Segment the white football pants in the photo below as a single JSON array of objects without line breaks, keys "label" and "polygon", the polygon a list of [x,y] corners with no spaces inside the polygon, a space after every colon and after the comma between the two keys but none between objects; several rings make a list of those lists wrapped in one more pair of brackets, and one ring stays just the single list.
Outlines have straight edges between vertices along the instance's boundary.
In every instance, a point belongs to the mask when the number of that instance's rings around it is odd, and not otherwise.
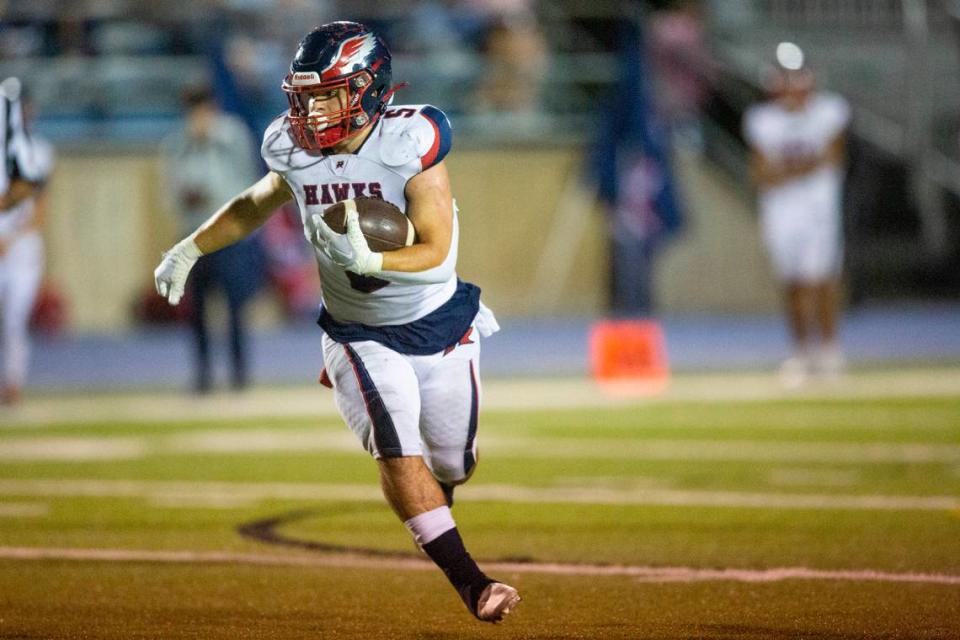
[{"label": "white football pants", "polygon": [[29,342],[29,320],[42,277],[44,257],[43,244],[39,233],[34,231],[17,237],[0,258],[0,313],[2,317],[2,351],[4,355],[4,382],[9,385],[22,387],[26,379],[30,347]]},{"label": "white football pants", "polygon": [[465,481],[475,466],[477,454],[476,436],[481,389],[479,374],[479,334],[474,329],[462,343],[449,350],[426,356],[402,355],[372,340],[341,344],[324,335],[323,346],[325,367],[334,387],[336,404],[343,419],[369,452],[376,458],[422,455],[426,464],[439,481],[452,485]]},{"label": "white football pants", "polygon": [[781,280],[789,282],[814,283],[832,279],[840,272],[843,259],[843,245],[840,216],[837,207],[823,206],[803,211],[789,211],[765,212],[761,219],[762,233],[776,273]]}]

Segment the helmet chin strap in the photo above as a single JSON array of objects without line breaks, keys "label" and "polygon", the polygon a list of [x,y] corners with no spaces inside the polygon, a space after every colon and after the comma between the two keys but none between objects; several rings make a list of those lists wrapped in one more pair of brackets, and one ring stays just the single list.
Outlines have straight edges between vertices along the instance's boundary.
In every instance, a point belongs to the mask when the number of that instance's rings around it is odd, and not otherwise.
[{"label": "helmet chin strap", "polygon": [[386,108],[386,107],[392,99],[394,93],[410,85],[406,82],[401,82],[387,90],[381,98],[381,111]]}]

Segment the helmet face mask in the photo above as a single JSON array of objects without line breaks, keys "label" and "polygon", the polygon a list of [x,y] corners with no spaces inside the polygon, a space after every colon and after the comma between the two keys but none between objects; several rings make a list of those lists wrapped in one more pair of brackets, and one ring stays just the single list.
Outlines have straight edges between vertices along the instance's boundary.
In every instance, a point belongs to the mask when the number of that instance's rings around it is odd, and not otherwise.
[{"label": "helmet face mask", "polygon": [[[365,90],[371,85],[369,75],[365,70],[349,76],[338,78],[328,82],[304,84],[290,84],[290,78],[283,83],[283,89],[287,95],[290,108],[288,120],[298,145],[305,149],[316,150],[331,147],[348,138],[366,126],[371,120],[362,105]],[[332,107],[319,112],[311,110],[311,102],[319,99]]]},{"label": "helmet face mask", "polygon": [[[321,27],[309,33],[301,42],[282,87],[288,98],[290,109],[287,118],[294,138],[300,147],[310,150],[321,150],[333,147],[356,134],[375,121],[385,109],[391,77],[391,55],[384,42],[365,26],[350,22],[336,22]],[[311,111],[311,105],[318,100],[324,102],[321,109]]]}]

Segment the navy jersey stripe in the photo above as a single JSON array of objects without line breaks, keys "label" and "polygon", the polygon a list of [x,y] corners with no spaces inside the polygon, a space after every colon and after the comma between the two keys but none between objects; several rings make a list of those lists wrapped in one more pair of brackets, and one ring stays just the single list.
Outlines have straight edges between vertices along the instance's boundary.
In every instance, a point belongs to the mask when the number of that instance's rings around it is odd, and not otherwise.
[{"label": "navy jersey stripe", "polygon": [[425,170],[442,161],[449,151],[452,145],[452,130],[448,119],[444,113],[435,107],[429,105],[422,108],[420,112],[434,127],[436,137],[433,144],[428,152],[422,159],[422,169]]},{"label": "navy jersey stripe", "polygon": [[334,319],[326,309],[322,306],[318,323],[332,340],[344,343],[372,340],[404,355],[429,355],[439,352],[452,345],[456,345],[470,327],[479,309],[480,289],[471,283],[459,281],[457,289],[448,301],[426,316],[407,324],[376,326],[359,323],[343,323]]},{"label": "navy jersey stripe", "polygon": [[378,453],[384,457],[397,457],[402,456],[402,447],[395,426],[389,413],[377,388],[356,351],[348,345],[344,345],[345,351],[353,367],[358,380],[365,405],[372,424],[374,439]]},{"label": "navy jersey stripe", "polygon": [[470,363],[471,405],[470,419],[468,429],[468,435],[464,455],[464,473],[468,478],[476,462],[473,452],[474,443],[476,435],[478,423],[479,396],[475,371],[472,359]]}]

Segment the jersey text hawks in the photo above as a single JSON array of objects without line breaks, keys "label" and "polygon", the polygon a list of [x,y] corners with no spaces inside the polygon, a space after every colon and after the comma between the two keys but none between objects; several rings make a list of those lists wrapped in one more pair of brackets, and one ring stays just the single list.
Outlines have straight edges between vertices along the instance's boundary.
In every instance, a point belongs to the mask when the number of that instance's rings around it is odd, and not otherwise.
[{"label": "jersey text hawks", "polygon": [[312,184],[303,184],[304,200],[306,205],[331,205],[349,199],[365,196],[383,199],[382,187],[379,182],[364,183],[359,181],[354,183]]}]

